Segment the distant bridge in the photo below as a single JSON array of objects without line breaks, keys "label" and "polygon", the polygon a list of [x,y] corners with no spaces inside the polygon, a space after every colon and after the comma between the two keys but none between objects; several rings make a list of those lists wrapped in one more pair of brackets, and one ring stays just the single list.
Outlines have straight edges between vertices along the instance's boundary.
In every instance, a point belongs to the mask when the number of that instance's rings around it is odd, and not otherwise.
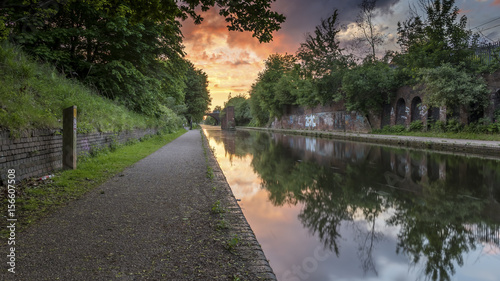
[{"label": "distant bridge", "polygon": [[205,113],[205,116],[209,116],[215,119],[216,121],[215,125],[217,126],[220,125],[221,121],[220,120],[220,113],[219,111],[215,111],[210,113]]}]

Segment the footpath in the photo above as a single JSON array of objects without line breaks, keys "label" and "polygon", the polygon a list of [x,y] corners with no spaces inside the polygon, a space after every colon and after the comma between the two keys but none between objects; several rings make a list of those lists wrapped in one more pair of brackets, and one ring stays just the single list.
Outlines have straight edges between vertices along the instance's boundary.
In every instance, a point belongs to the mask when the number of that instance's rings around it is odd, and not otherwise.
[{"label": "footpath", "polygon": [[[16,236],[16,274],[8,273],[6,262],[2,262],[0,280],[276,280],[275,276],[239,207],[217,163],[199,130],[192,130],[153,153],[87,194],[63,207]],[[2,254],[3,260],[7,262],[6,255]]]},{"label": "footpath", "polygon": [[500,141],[464,140],[466,139],[453,139],[430,137],[402,136],[396,135],[381,135],[361,133],[333,132],[306,130],[277,129],[254,127],[238,127],[238,129],[259,130],[283,133],[306,135],[338,139],[344,140],[374,143],[382,145],[389,145],[409,147],[420,149],[430,149],[444,152],[470,154],[485,157],[500,157]]}]

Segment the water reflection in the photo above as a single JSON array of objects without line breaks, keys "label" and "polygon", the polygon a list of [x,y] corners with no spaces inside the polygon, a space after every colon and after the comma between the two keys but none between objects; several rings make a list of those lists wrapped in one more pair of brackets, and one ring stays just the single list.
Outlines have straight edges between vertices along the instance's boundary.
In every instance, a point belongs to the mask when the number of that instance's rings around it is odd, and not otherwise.
[{"label": "water reflection", "polygon": [[[307,137],[246,131],[225,132],[206,130],[210,140],[223,144],[226,156],[230,159],[252,156],[250,165],[260,178],[262,188],[268,191],[268,199],[275,206],[297,205],[301,206],[298,218],[302,225],[321,241],[324,247],[339,258],[355,250],[363,272],[362,279],[379,275],[382,264],[376,253],[377,246],[393,243],[398,261],[414,266],[420,266],[424,278],[434,280],[452,280],[458,268],[464,267],[464,261],[469,253],[480,253],[494,258],[499,265],[500,255],[500,162],[498,161],[393,148]],[[308,261],[304,260],[301,272],[291,270],[282,274],[280,279],[305,280],[312,276],[307,269],[317,268],[322,255],[315,248]],[[489,270],[490,276],[500,276],[500,269],[492,266]],[[473,276],[473,280],[498,280]],[[351,249],[340,246],[353,242]],[[475,263],[483,262],[480,258]]]}]

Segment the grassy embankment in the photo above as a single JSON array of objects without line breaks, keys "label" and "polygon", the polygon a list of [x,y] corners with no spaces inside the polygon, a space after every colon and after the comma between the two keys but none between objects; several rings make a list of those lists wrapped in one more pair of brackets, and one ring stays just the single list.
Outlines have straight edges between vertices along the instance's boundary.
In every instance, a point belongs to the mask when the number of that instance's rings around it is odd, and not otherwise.
[{"label": "grassy embankment", "polygon": [[78,133],[98,132],[117,132],[135,129],[140,129],[156,127],[161,128],[171,124],[173,120],[182,124],[182,120],[173,114],[159,118],[149,117],[130,111],[124,106],[98,95],[89,87],[74,79],[69,79],[58,73],[54,66],[37,62],[21,51],[19,47],[13,46],[4,42],[0,47],[0,130],[9,130],[12,137],[18,137],[24,132],[34,129],[40,129],[44,128],[57,129],[62,128],[62,110],[73,105],[77,105],[78,115]]}]

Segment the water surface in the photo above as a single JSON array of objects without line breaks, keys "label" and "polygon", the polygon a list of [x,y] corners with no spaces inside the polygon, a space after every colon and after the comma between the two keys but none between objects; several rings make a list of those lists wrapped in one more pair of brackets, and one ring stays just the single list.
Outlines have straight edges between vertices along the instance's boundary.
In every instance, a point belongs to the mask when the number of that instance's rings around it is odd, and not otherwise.
[{"label": "water surface", "polygon": [[204,131],[236,198],[241,199],[240,205],[279,280],[478,280],[500,280],[500,161],[381,146],[376,146],[360,143],[283,134],[240,130],[236,132],[221,131],[215,127],[204,127]]}]

